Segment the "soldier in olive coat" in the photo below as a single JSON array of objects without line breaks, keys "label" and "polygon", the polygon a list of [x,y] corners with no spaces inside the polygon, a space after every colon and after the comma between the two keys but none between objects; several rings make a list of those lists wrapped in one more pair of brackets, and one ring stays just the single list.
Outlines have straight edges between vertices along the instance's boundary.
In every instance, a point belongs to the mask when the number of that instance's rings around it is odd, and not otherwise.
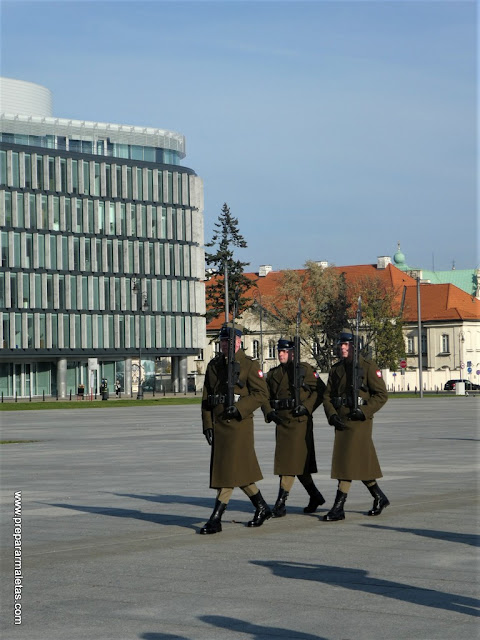
[{"label": "soldier in olive coat", "polygon": [[358,360],[360,384],[358,391],[358,408],[353,410],[353,371],[354,337],[349,329],[343,329],[339,339],[340,361],[334,364],[330,372],[323,400],[325,412],[330,425],[335,426],[335,436],[332,462],[331,477],[338,480],[338,489],[333,507],[324,517],[325,522],[345,519],[344,506],[352,480],[360,480],[366,485],[374,499],[373,507],[367,514],[371,516],[378,516],[390,503],[375,481],[382,475],[372,438],[373,416],[387,401],[388,397],[385,383],[375,362],[359,356]]},{"label": "soldier in olive coat", "polygon": [[[209,520],[200,531],[201,534],[213,534],[222,531],[221,518],[226,508],[234,487],[240,487],[250,499],[256,509],[253,519],[247,523],[249,527],[260,527],[272,514],[255,483],[263,478],[254,448],[253,412],[267,401],[267,388],[259,363],[246,355],[241,348],[241,327],[227,323],[222,326],[219,338],[221,353],[211,360],[207,367],[202,400],[202,419],[204,435],[211,446],[210,487],[217,490],[217,497],[212,515]],[[235,331],[235,401],[233,406],[227,406],[228,361],[227,363],[229,338],[231,331]]]},{"label": "soldier in olive coat", "polygon": [[325,386],[323,382],[310,364],[301,361],[299,369],[299,396],[300,404],[296,407],[294,381],[294,341],[279,339],[277,346],[278,356],[280,364],[269,371],[266,380],[269,393],[269,402],[261,407],[267,423],[274,421],[276,425],[276,444],[274,462],[274,474],[280,476],[279,494],[273,510],[273,517],[282,517],[286,515],[286,501],[293,486],[296,475],[310,497],[309,503],[304,509],[304,513],[313,513],[319,505],[324,504],[325,500],[315,485],[311,475],[317,472],[313,431],[313,411],[321,404]]}]

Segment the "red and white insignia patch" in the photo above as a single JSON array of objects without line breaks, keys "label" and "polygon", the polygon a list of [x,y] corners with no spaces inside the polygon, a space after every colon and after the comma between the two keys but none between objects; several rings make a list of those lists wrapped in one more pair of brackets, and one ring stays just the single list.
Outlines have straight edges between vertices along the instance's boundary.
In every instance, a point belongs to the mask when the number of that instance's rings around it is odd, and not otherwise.
[{"label": "red and white insignia patch", "polygon": [[261,378],[263,378],[264,375],[262,370],[259,370],[258,372],[258,376]]},{"label": "red and white insignia patch", "polygon": [[314,372],[314,376],[315,378],[319,378],[319,376],[317,372],[315,370]]},{"label": "red and white insignia patch", "polygon": [[381,378],[382,376],[381,372],[380,370],[376,370],[376,373],[377,377]]}]

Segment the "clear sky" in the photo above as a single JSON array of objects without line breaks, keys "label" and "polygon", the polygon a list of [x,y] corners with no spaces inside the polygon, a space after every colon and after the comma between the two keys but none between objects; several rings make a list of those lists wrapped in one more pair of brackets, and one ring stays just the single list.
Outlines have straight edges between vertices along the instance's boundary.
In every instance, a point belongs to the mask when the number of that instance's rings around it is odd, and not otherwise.
[{"label": "clear sky", "polygon": [[326,260],[337,265],[374,263],[379,255],[393,255],[399,242],[409,265],[430,269],[473,268],[478,265],[477,174],[477,6],[475,1],[266,1],[82,1],[1,1],[1,75],[46,85],[54,94],[54,116],[96,121],[151,126],[180,132],[186,136],[187,156],[183,162],[205,180],[205,238],[208,242],[224,202],[229,206],[249,247],[235,254],[256,272],[260,264],[271,264],[275,270],[302,267],[307,260]]}]

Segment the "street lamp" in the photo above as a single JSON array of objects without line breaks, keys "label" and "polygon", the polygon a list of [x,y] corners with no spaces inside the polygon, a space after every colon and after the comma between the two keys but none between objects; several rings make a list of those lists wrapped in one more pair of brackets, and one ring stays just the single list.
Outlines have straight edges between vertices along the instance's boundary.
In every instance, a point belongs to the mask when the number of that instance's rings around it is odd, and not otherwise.
[{"label": "street lamp", "polygon": [[462,329],[459,332],[459,365],[460,375],[462,371],[462,363],[463,365],[462,358],[462,345],[465,341],[465,335]]},{"label": "street lamp", "polygon": [[[140,278],[134,277],[132,281],[132,291],[136,294],[137,300],[137,310],[140,310],[144,312],[148,309],[148,301],[146,292],[142,292]],[[141,335],[142,319],[139,314],[138,342],[139,352],[139,371],[138,380],[137,399],[143,399],[142,365],[142,337]]]},{"label": "street lamp", "polygon": [[[257,288],[254,293],[254,303],[259,310],[260,330],[260,360],[261,370],[263,371],[264,362],[263,355],[263,312],[262,297],[260,292]],[[260,302],[258,302],[257,297],[259,298]]]},{"label": "street lamp", "polygon": [[421,282],[420,279],[420,275],[418,275],[417,280],[417,309],[418,331],[418,358],[419,380],[419,386],[420,398],[423,398],[423,391],[422,366],[423,362],[422,353],[422,336],[421,313],[421,307],[420,286]]}]

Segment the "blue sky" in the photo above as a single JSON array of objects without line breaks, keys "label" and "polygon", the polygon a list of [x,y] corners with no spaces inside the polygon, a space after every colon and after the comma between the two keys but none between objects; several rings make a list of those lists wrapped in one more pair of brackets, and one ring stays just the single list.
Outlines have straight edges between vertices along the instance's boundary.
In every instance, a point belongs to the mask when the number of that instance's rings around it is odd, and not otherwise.
[{"label": "blue sky", "polygon": [[277,269],[302,267],[307,260],[325,260],[338,265],[374,263],[379,255],[393,255],[399,241],[409,264],[430,269],[473,268],[478,265],[477,174],[477,18],[475,1],[282,1],[170,1],[3,1],[1,5],[1,75],[43,84],[54,93],[54,115],[88,120],[152,126],[177,131],[186,136],[187,156],[183,162],[205,180],[205,238],[208,242],[224,201],[228,204],[249,247],[235,254],[255,272],[262,263]]}]

